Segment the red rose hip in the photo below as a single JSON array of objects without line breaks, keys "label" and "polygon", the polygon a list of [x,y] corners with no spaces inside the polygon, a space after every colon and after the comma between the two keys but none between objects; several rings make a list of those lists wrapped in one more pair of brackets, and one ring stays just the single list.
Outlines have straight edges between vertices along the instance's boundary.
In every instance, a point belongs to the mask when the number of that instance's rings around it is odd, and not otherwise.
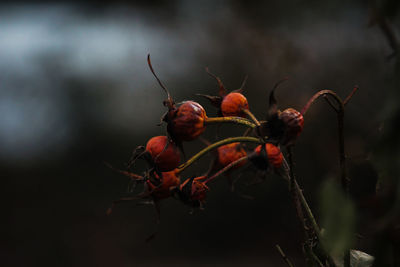
[{"label": "red rose hip", "polygon": [[[275,169],[279,169],[281,167],[283,160],[283,155],[278,147],[272,144],[266,142],[265,147],[268,159],[269,164],[275,168]],[[255,152],[259,155],[260,155],[262,147],[260,145],[256,147]]]},{"label": "red rose hip", "polygon": [[180,186],[179,189],[179,195],[181,200],[185,203],[193,207],[201,207],[205,200],[206,196],[206,194],[209,189],[205,182],[206,176],[201,176],[199,177],[186,179]]},{"label": "red rose hip", "polygon": [[206,113],[204,109],[199,103],[192,101],[184,101],[177,109],[169,111],[168,118],[168,130],[172,135],[176,139],[180,141],[190,141],[195,139],[204,132],[205,128],[206,128],[205,123],[207,117]]},{"label": "red rose hip", "polygon": [[159,176],[159,175],[155,173],[155,176],[157,183],[153,181],[149,180],[146,181],[147,189],[151,196],[156,199],[158,200],[167,198],[171,196],[171,190],[174,188],[178,187],[180,183],[180,179],[177,175],[177,169],[175,169],[175,170],[167,172],[162,172],[161,180]]},{"label": "red rose hip", "polygon": [[146,149],[150,154],[156,166],[161,172],[165,172],[173,170],[179,165],[180,161],[180,154],[179,150],[175,144],[170,140],[169,141],[167,136],[157,136],[152,138],[147,142]]}]

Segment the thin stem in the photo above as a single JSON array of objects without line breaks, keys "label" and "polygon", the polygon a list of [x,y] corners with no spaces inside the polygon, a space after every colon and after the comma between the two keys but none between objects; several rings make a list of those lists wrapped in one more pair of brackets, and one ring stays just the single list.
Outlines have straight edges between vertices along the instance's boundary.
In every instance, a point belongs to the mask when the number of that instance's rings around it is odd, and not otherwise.
[{"label": "thin stem", "polygon": [[243,112],[254,122],[257,127],[259,127],[261,125],[257,118],[255,116],[250,110],[246,109],[242,109]]},{"label": "thin stem", "polygon": [[[358,90],[358,86],[354,86],[352,92],[348,95],[344,101],[334,92],[330,90],[322,90],[316,93],[308,102],[303,109],[301,113],[304,115],[307,111],[311,105],[318,97],[323,96],[331,96],[338,103],[339,107],[337,109],[329,100],[328,102],[334,109],[337,113],[338,131],[338,137],[339,159],[341,183],[344,192],[347,197],[349,196],[349,178],[347,177],[346,166],[345,146],[344,141],[344,107],[349,101],[357,90]],[[347,247],[344,252],[345,257],[344,262],[345,267],[350,267],[350,251]],[[312,224],[315,226],[317,226],[315,221],[311,220]],[[316,233],[320,236],[320,231]],[[318,240],[320,238],[318,235]],[[307,212],[307,208],[305,207]]]},{"label": "thin stem", "polygon": [[263,143],[257,138],[251,137],[230,137],[232,138],[227,138],[225,139],[212,144],[203,149],[187,161],[178,167],[177,173],[180,173],[204,155],[213,149],[226,144],[237,142],[247,142],[259,144]]},{"label": "thin stem", "polygon": [[301,205],[298,193],[295,188],[295,183],[296,179],[294,171],[294,165],[292,147],[288,146],[287,149],[288,154],[289,172],[290,176],[289,177],[289,190],[290,192],[296,209],[297,215],[300,221],[304,232],[306,240],[307,239],[309,238],[308,231],[306,230],[308,230]]},{"label": "thin stem", "polygon": [[276,247],[278,251],[282,257],[284,261],[285,261],[288,266],[293,267],[295,266],[291,263],[291,262],[287,257],[279,245],[276,245]]},{"label": "thin stem", "polygon": [[[297,182],[297,181],[294,182],[296,190],[304,209],[306,212],[308,218],[311,223],[313,229],[320,243],[321,241],[322,243],[323,238],[321,234],[321,231],[311,210],[304,196],[300,187]],[[329,263],[329,266],[336,266],[331,256],[328,252],[325,251],[326,256]]]},{"label": "thin stem", "polygon": [[[307,227],[307,223],[303,212],[302,205],[299,199],[299,195],[296,189],[295,184],[296,179],[294,169],[293,153],[292,148],[291,146],[288,146],[287,149],[289,165],[289,180],[289,191],[291,195],[293,203],[295,207],[297,216],[300,221],[301,225],[302,229],[303,228],[305,240],[308,240],[310,237],[309,231],[309,227]],[[309,254],[311,254],[304,251],[304,255],[306,259],[306,262],[311,262],[312,260]],[[307,243],[305,243],[305,247],[306,245],[309,253],[311,249]],[[286,166],[287,164],[286,159],[284,162]]]},{"label": "thin stem", "polygon": [[[299,198],[307,217],[311,224],[311,228],[312,228],[320,243],[321,241],[322,243],[322,237],[320,228],[317,223],[315,218],[303,194],[302,190],[298,184],[297,180],[293,178],[293,184],[296,191],[297,195]],[[283,164],[284,162],[284,167],[288,176],[288,181],[290,182],[292,178],[290,177],[291,173],[290,168],[286,160],[284,158]],[[330,266],[336,266],[336,265],[333,260],[329,253],[325,251],[326,256]]]},{"label": "thin stem", "polygon": [[232,162],[220,170],[212,176],[206,179],[204,183],[206,183],[206,184],[210,182],[219,176],[223,174],[239,164],[244,161],[248,159],[251,155],[250,155],[237,159],[237,160]]},{"label": "thin stem", "polygon": [[302,192],[302,190],[298,184],[296,180],[295,179],[294,184],[295,188],[300,199],[301,203],[303,207],[306,212],[307,216],[311,223],[313,229],[317,236],[320,241],[322,240],[321,232],[319,227],[313,214]]},{"label": "thin stem", "polygon": [[322,90],[313,95],[304,107],[301,112],[301,114],[305,115],[307,111],[315,100],[322,96],[330,96],[338,103],[338,108],[334,107],[332,103],[329,104],[333,107],[337,114],[338,128],[338,135],[339,143],[338,141],[339,153],[339,162],[341,173],[341,184],[344,191],[346,195],[348,195],[349,189],[349,180],[346,173],[346,159],[345,155],[344,134],[344,106],[351,98],[353,94],[357,91],[358,87],[356,85],[353,90],[349,95],[344,102],[342,100],[336,93],[331,90]]},{"label": "thin stem", "polygon": [[318,265],[318,266],[323,267],[324,267],[324,266],[320,260],[311,249],[312,248],[309,248],[311,256],[313,259]]},{"label": "thin stem", "polygon": [[338,110],[334,104],[332,102],[330,98],[329,99],[327,95],[323,95],[323,96],[326,101],[332,108],[335,112],[338,112]]},{"label": "thin stem", "polygon": [[346,106],[346,105],[355,93],[359,88],[356,84],[356,87],[355,85],[351,93],[347,96],[343,102],[344,106]]},{"label": "thin stem", "polygon": [[148,65],[153,75],[156,79],[159,84],[165,92],[167,95],[168,100],[172,102],[173,102],[172,98],[168,90],[167,89],[158,77],[155,72],[153,68],[151,62],[150,55],[149,53],[147,57]]},{"label": "thin stem", "polygon": [[243,90],[244,87],[247,81],[248,77],[248,75],[246,75],[239,89],[237,90],[239,91]]},{"label": "thin stem", "polygon": [[305,115],[308,110],[315,100],[324,95],[328,95],[334,98],[335,100],[339,105],[339,111],[342,110],[343,112],[344,108],[344,105],[342,100],[341,99],[334,91],[330,90],[320,90],[320,91],[314,94],[303,108],[301,112],[302,115]]},{"label": "thin stem", "polygon": [[221,123],[232,123],[242,125],[251,128],[255,128],[256,126],[255,124],[250,121],[250,120],[239,117],[208,117],[205,122],[206,124]]},{"label": "thin stem", "polygon": [[104,161],[103,163],[108,167],[113,170],[121,174],[126,176],[135,181],[144,181],[144,177],[128,171],[124,171],[119,169],[114,168],[112,165],[107,162]]}]

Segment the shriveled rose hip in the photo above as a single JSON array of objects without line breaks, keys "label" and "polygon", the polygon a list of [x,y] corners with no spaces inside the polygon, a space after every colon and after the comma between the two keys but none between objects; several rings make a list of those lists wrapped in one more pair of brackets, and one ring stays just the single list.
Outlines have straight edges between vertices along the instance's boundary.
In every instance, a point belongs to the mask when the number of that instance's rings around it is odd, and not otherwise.
[{"label": "shriveled rose hip", "polygon": [[180,161],[180,154],[179,150],[175,144],[170,140],[169,141],[167,136],[157,136],[152,138],[147,142],[146,149],[150,154],[153,160],[159,171],[164,172],[170,171],[175,169],[179,165]]},{"label": "shriveled rose hip", "polygon": [[171,196],[171,190],[174,188],[178,187],[180,184],[180,179],[177,175],[177,169],[175,169],[175,170],[167,172],[162,172],[161,175],[162,173],[161,179],[159,175],[155,173],[155,174],[156,181],[146,180],[147,189],[152,197],[158,200],[167,198]]},{"label": "shriveled rose hip", "polygon": [[204,132],[205,128],[205,120],[208,118],[204,109],[199,103],[192,101],[184,101],[179,107],[174,110],[171,110],[168,115],[168,130],[177,140],[184,141],[190,141],[195,139]]},{"label": "shriveled rose hip", "polygon": [[292,108],[288,108],[283,111],[279,113],[278,118],[284,123],[285,127],[284,134],[282,138],[281,143],[284,145],[292,145],[300,134],[302,132],[304,124],[304,119],[302,114],[296,110]]}]

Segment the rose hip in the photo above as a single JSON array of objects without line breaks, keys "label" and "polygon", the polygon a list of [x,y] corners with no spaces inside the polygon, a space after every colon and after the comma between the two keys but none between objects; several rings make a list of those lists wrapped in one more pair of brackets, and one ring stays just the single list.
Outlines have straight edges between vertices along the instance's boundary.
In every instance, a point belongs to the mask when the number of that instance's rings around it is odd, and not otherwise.
[{"label": "rose hip", "polygon": [[292,108],[288,108],[283,111],[279,113],[278,118],[282,121],[285,126],[285,128],[283,136],[281,142],[284,145],[292,145],[300,134],[302,132],[304,124],[304,119],[302,114],[296,110]]},{"label": "rose hip", "polygon": [[[217,149],[218,157],[218,163],[220,167],[224,167],[237,160],[247,155],[246,151],[245,151],[240,143],[233,143],[221,146]],[[245,163],[246,165],[246,161],[243,161],[233,167],[232,169],[241,168]]]},{"label": "rose hip", "polygon": [[167,136],[157,136],[152,138],[147,142],[146,149],[150,154],[152,158],[154,163],[159,171],[164,172],[170,171],[175,169],[179,165],[180,161],[180,153],[178,148],[170,139],[169,141]]},{"label": "rose hip", "polygon": [[177,170],[172,170],[174,171],[166,172],[162,172],[161,175],[161,179],[160,177],[156,172],[155,174],[155,178],[152,182],[152,180],[146,180],[147,190],[149,194],[149,195],[158,200],[164,199],[170,197],[171,195],[171,190],[174,188],[178,187],[180,183],[180,179],[177,175]]},{"label": "rose hip", "polygon": [[[279,169],[281,167],[283,160],[283,155],[278,147],[272,144],[268,143],[265,144],[265,149],[266,151],[269,164],[275,168],[275,169]],[[262,150],[262,146],[260,145],[255,148],[255,151],[257,155],[261,155]]]},{"label": "rose hip", "polygon": [[204,97],[208,99],[211,103],[213,105],[219,109],[218,113],[223,116],[246,117],[246,113],[242,111],[244,109],[248,110],[249,108],[248,102],[245,96],[241,93],[246,81],[247,75],[245,79],[240,88],[229,93],[227,91],[219,77],[213,74],[206,68],[206,72],[211,76],[216,79],[219,87],[219,95],[217,96],[204,95],[200,94],[199,95]]},{"label": "rose hip", "polygon": [[205,125],[204,123],[207,118],[206,112],[202,106],[196,102],[192,101],[185,101],[178,107],[168,91],[161,81],[155,73],[150,60],[150,55],[148,55],[148,64],[151,71],[156,79],[167,95],[167,99],[163,103],[169,110],[165,113],[161,120],[167,123],[167,129],[174,142],[182,149],[181,142],[184,141],[190,141],[196,139],[199,135],[203,133],[205,129]]},{"label": "rose hip", "polygon": [[186,179],[179,187],[180,188],[175,188],[174,192],[177,197],[184,203],[192,207],[199,207],[201,208],[204,202],[206,197],[206,193],[209,189],[205,182],[207,176],[201,176],[199,177]]},{"label": "rose hip", "polygon": [[207,118],[206,112],[202,106],[196,102],[192,101],[185,101],[176,109],[169,112],[167,116],[168,126],[168,130],[172,136],[178,140],[183,141],[190,141],[195,139],[204,132],[205,128],[205,121]]},{"label": "rose hip", "polygon": [[226,116],[246,117],[246,115],[243,111],[243,109],[247,109],[248,111],[249,107],[248,102],[246,98],[243,94],[237,92],[233,92],[226,95],[223,99],[221,105],[221,111],[224,117],[225,116]]}]

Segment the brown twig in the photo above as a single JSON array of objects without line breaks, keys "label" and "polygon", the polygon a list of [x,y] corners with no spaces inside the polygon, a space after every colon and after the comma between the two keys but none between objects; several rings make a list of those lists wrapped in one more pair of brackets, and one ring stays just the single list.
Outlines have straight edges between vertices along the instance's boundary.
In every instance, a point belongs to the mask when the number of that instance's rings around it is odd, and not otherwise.
[{"label": "brown twig", "polygon": [[294,266],[283,251],[279,245],[276,245],[276,247],[279,253],[282,257],[284,261],[285,261],[288,266],[293,267],[294,267]]},{"label": "brown twig", "polygon": [[[300,202],[298,193],[295,187],[295,183],[296,179],[294,169],[293,153],[292,146],[288,146],[287,149],[288,156],[289,174],[289,191],[291,195],[293,203],[295,207],[297,216],[300,221],[302,229],[304,232],[304,237],[306,241],[310,238],[307,225],[306,219],[305,219],[302,207],[301,202]],[[309,262],[311,260],[306,253],[304,255],[306,259],[306,262]]]},{"label": "brown twig", "polygon": [[305,233],[305,238],[308,239],[308,234],[307,230],[308,230],[301,205],[298,194],[295,187],[295,183],[296,179],[294,171],[293,151],[291,146],[290,146],[288,147],[287,148],[288,156],[289,176],[289,190],[291,194],[296,210],[297,214],[298,217],[301,222],[303,229]]},{"label": "brown twig", "polygon": [[301,114],[305,115],[308,110],[312,104],[315,100],[322,96],[326,99],[328,99],[327,97],[331,97],[338,103],[338,107],[334,106],[329,100],[327,100],[328,102],[337,114],[338,128],[338,135],[339,161],[341,176],[340,174],[342,187],[347,196],[348,195],[349,189],[349,178],[347,177],[346,166],[346,161],[344,139],[344,111],[345,103],[346,105],[357,90],[358,90],[358,86],[355,86],[350,94],[346,98],[344,102],[336,93],[331,90],[322,90],[313,95],[303,108]]},{"label": "brown twig", "polygon": [[248,155],[238,159],[238,160],[232,162],[220,170],[212,176],[206,179],[204,182],[206,184],[210,182],[219,176],[223,174],[239,164],[246,160],[254,154],[255,153],[252,153]]},{"label": "brown twig", "polygon": [[[323,239],[322,237],[320,228],[317,223],[315,218],[303,194],[302,190],[298,184],[297,180],[293,178],[293,185],[296,192],[307,217],[307,218],[311,224],[311,227],[320,243]],[[330,254],[326,251],[325,250],[325,255],[329,264],[329,266],[333,267],[336,266]],[[284,168],[286,169],[287,175],[289,175],[288,179],[290,182],[292,178],[290,177],[291,173],[290,168],[286,160],[284,160],[283,163]]]},{"label": "brown twig", "polygon": [[338,112],[338,110],[336,106],[332,103],[331,99],[326,96],[328,95],[323,95],[323,96],[326,101],[332,108],[335,112]]},{"label": "brown twig", "polygon": [[343,102],[343,105],[346,106],[346,105],[349,101],[359,88],[358,85],[355,85],[353,88],[353,89],[349,95],[347,96]]}]

